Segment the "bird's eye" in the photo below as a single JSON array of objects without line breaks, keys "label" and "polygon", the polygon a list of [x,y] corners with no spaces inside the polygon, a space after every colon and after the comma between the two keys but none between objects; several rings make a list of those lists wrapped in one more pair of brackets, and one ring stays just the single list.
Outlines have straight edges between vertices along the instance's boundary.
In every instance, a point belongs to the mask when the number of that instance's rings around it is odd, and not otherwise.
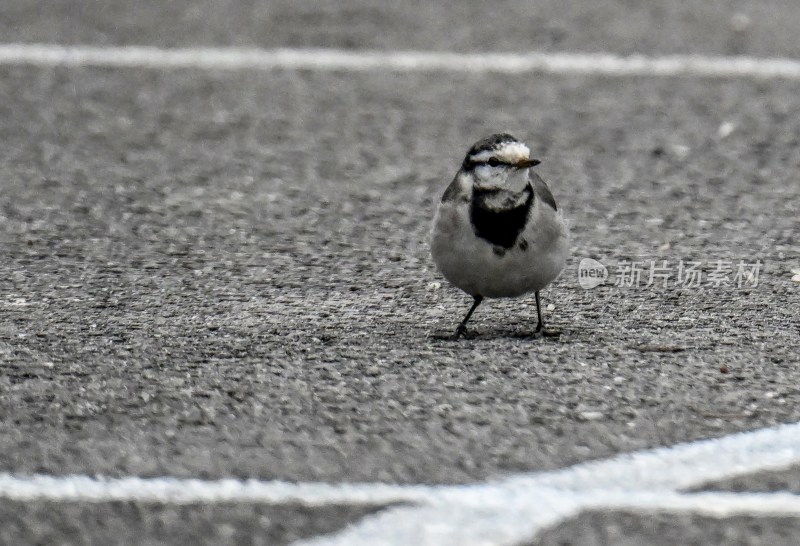
[{"label": "bird's eye", "polygon": [[500,165],[502,163],[496,158],[490,158],[487,162],[489,166],[494,167],[496,167]]}]

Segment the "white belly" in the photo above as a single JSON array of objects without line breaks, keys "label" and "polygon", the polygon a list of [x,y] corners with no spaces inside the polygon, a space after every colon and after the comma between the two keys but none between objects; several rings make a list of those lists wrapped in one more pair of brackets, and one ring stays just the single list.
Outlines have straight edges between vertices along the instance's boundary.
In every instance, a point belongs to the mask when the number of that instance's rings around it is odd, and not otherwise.
[{"label": "white belly", "polygon": [[502,250],[475,235],[469,220],[469,205],[463,201],[441,204],[435,218],[431,250],[434,261],[440,271],[449,282],[471,295],[479,295],[485,297],[514,297],[540,290],[555,279],[565,266],[569,248],[568,235],[562,216],[537,200],[533,206],[528,224],[512,248]]}]

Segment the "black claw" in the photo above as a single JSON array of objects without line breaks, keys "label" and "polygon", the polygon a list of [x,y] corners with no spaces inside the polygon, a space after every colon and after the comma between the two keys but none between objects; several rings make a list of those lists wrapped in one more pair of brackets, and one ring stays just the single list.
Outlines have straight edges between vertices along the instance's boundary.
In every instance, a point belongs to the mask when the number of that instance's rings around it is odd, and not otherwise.
[{"label": "black claw", "polygon": [[483,299],[483,296],[474,296],[474,303],[461,323],[458,327],[453,337],[454,340],[457,340],[462,337],[468,337],[467,332],[466,325],[475,310],[480,304]]}]

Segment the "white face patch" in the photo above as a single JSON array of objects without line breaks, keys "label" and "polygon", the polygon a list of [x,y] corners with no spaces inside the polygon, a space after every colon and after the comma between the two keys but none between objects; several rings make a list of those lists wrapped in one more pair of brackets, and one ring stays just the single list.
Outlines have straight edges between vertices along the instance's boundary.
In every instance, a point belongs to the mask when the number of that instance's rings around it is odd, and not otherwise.
[{"label": "white face patch", "polygon": [[474,177],[473,184],[478,187],[485,188],[500,188],[512,191],[520,191],[528,184],[528,171],[524,169],[514,169],[493,167],[483,164],[474,169]]},{"label": "white face patch", "polygon": [[525,144],[518,142],[508,142],[497,150],[485,150],[471,157],[472,161],[479,162],[487,161],[493,157],[505,163],[516,163],[520,161],[529,159],[530,155],[530,150]]}]

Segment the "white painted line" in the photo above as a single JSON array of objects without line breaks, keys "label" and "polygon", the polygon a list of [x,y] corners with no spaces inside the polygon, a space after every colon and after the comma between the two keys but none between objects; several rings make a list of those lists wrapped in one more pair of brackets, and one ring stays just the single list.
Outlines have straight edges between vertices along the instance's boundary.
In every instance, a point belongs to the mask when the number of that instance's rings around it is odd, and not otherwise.
[{"label": "white painted line", "polygon": [[738,475],[785,467],[800,462],[800,423],[796,423],[667,447],[621,455],[611,459],[580,464],[561,471],[510,478],[507,483],[524,487],[534,482],[538,486],[574,488],[605,488],[681,490]]},{"label": "white painted line", "polygon": [[[699,486],[712,481],[800,464],[800,423],[787,425],[620,456],[609,459],[581,464],[560,471],[517,475],[502,481],[440,490],[449,498],[444,504],[432,503],[415,507],[395,507],[365,518],[357,525],[333,535],[300,542],[296,546],[365,546],[371,544],[394,546],[409,544],[453,546],[496,546],[513,545],[531,541],[538,533],[587,509],[671,510],[694,511],[718,517],[746,514],[781,513],[800,517],[800,497],[783,493],[761,495],[726,493],[678,493],[680,489]],[[707,503],[720,500],[716,508]]]},{"label": "white painted line", "polygon": [[584,463],[558,471],[515,475],[503,480],[460,486],[396,486],[384,484],[325,484],[226,480],[210,481],[163,478],[152,479],[132,478],[106,479],[81,476],[16,476],[0,473],[0,498],[28,501],[40,499],[66,501],[132,501],[164,503],[254,502],[272,504],[298,503],[310,506],[366,504],[378,506],[401,503],[383,510],[338,533],[298,543],[307,546],[398,546],[410,544],[446,546],[496,546],[513,545],[533,540],[538,533],[585,510],[627,510],[645,514],[652,511],[689,512],[715,517],[774,514],[800,517],[800,496],[784,493],[680,492],[713,481],[800,464],[800,423],[797,423],[619,456],[606,460]]},{"label": "white painted line", "polygon": [[464,53],[405,51],[360,51],[329,49],[184,48],[165,49],[145,46],[96,47],[92,46],[66,46],[50,44],[0,44],[0,65],[26,65],[44,67],[104,67],[161,69],[191,68],[211,70],[267,70],[278,69],[331,71],[460,72],[522,74],[535,73],[617,76],[680,76],[800,79],[800,60],[780,58],[726,57],[695,55],[650,56],[639,55],[623,56],[600,53]]},{"label": "white painted line", "polygon": [[654,512],[670,513],[689,512],[710,517],[725,518],[739,515],[756,516],[763,515],[800,517],[800,496],[783,493],[767,494],[712,493],[692,494],[614,490],[579,491],[535,489],[525,498],[510,500],[499,506],[491,503],[491,499],[483,506],[471,505],[467,507],[437,504],[422,508],[408,507],[392,508],[365,518],[357,525],[336,534],[298,542],[293,546],[399,546],[411,544],[426,546],[514,546],[533,542],[539,532],[569,519],[586,510],[624,510],[645,515]]},{"label": "white painted line", "polygon": [[153,503],[181,504],[235,502],[248,502],[270,504],[298,503],[310,506],[321,506],[333,504],[355,504],[382,505],[404,502],[422,503],[431,501],[431,488],[427,486],[398,486],[382,484],[356,484],[332,485],[321,483],[296,484],[288,482],[226,479],[213,481],[193,479],[127,477],[123,478],[99,478],[77,475],[57,477],[43,475],[17,476],[5,473],[0,475],[0,498],[23,501],[44,500],[95,502],[126,501]]},{"label": "white painted line", "polygon": [[626,492],[617,498],[604,499],[597,509],[608,510],[627,510],[640,512],[644,510],[666,512],[685,512],[719,518],[725,518],[737,515],[750,515],[792,516],[800,517],[800,495],[785,493],[740,493],[718,492],[685,494],[653,493],[638,493],[630,494]]},{"label": "white painted line", "polygon": [[488,503],[485,507],[471,506],[433,505],[419,508],[409,507],[391,508],[365,518],[356,525],[335,534],[297,542],[293,546],[404,546],[410,544],[426,546],[514,546],[534,542],[538,533],[578,515],[582,511],[598,511],[623,510],[645,515],[656,512],[671,513],[689,512],[710,517],[723,518],[743,515],[750,516],[781,516],[800,517],[800,496],[783,493],[763,494],[707,493],[697,495],[665,492],[597,491],[578,492],[538,489],[530,492],[530,496],[515,503],[507,502],[502,507]]}]

